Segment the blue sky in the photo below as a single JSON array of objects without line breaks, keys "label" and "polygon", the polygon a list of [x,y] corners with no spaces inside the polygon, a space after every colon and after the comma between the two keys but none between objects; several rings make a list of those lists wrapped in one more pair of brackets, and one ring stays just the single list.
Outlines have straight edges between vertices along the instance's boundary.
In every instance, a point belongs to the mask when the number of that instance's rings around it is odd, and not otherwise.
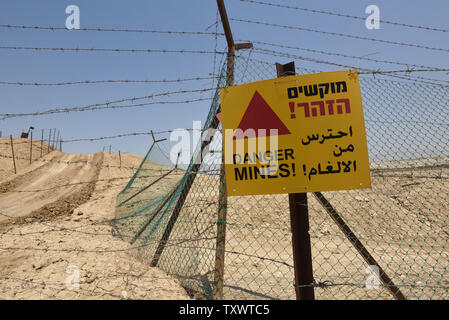
[{"label": "blue sky", "polygon": [[[255,4],[236,0],[225,0],[229,17],[294,26],[449,49],[449,33],[414,29],[383,24],[382,19],[405,23],[449,29],[449,2],[445,0],[396,0],[296,1],[280,0],[271,2],[281,4],[367,17],[364,10],[370,3],[380,7],[381,30],[367,30],[364,21]],[[0,81],[55,82],[94,80],[137,79],[155,80],[200,77],[210,77],[221,58],[212,54],[193,54],[93,53],[45,52],[0,50]],[[36,1],[4,0],[0,2],[0,24],[52,26],[64,27],[66,18],[65,8],[72,4],[79,6],[81,13],[81,28],[91,27],[188,31],[204,31],[216,21],[217,9],[215,0],[166,1],[44,0]],[[153,105],[141,108],[100,111],[78,112],[0,120],[0,129],[4,135],[17,134],[22,130],[34,125],[39,139],[41,128],[59,128],[64,139],[87,138],[153,130],[157,131],[179,128],[191,128],[194,120],[204,121],[210,105],[209,100],[197,103]],[[163,84],[106,84],[51,87],[25,87],[0,85],[0,113],[16,113],[42,111],[52,108],[82,106],[125,98],[145,96],[170,91],[212,88],[212,80],[197,81]],[[115,48],[193,50],[224,51],[227,45],[224,37],[218,37],[217,44],[214,35],[175,35],[144,33],[21,30],[0,28],[0,46]],[[277,28],[231,21],[231,26],[235,39],[267,42],[334,52],[357,56],[367,55],[371,58],[444,68],[448,68],[448,52],[427,50],[340,37],[310,32]],[[110,145],[116,150],[144,155],[151,143],[150,135],[93,142],[68,143],[63,147],[65,152],[94,153]],[[316,54],[292,50],[266,48],[363,68],[390,70],[404,69],[405,67]],[[177,95],[155,99],[154,101],[178,101],[211,97],[212,92]],[[316,70],[327,71],[343,69],[338,67],[297,60],[295,65]],[[293,59],[275,57],[252,52],[252,57],[271,62],[288,62]],[[421,73],[419,75],[449,81],[448,73]],[[214,25],[207,31],[215,31]],[[217,31],[222,32],[221,23]]]}]

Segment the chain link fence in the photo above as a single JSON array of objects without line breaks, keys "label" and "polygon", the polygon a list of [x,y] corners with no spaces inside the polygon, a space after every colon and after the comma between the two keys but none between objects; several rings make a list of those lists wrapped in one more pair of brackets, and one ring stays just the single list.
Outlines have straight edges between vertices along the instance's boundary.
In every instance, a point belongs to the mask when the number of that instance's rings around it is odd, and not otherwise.
[{"label": "chain link fence", "polygon": [[[136,245],[140,259],[177,277],[188,291],[197,298],[210,299],[219,298],[222,282],[224,299],[294,299],[295,295],[288,195],[272,195],[224,197],[221,175],[221,128],[215,116],[220,107],[218,88],[225,86],[226,65],[224,65],[203,132],[213,138],[197,146],[191,162],[187,168],[164,166],[156,158],[169,153],[163,143],[154,143],[135,175],[117,198],[116,217],[112,222],[113,232]],[[360,76],[371,171],[372,189],[329,192],[322,193],[407,299],[447,299],[449,295],[449,222],[447,204],[449,200],[449,87],[443,86],[375,79],[368,76]],[[348,239],[350,235],[343,233],[314,195],[309,192],[308,197],[313,266],[315,295],[318,299],[394,299],[387,287],[379,283],[375,268],[368,266]],[[235,58],[234,84],[241,84],[276,77],[276,65],[248,57]],[[226,237],[223,262],[220,252],[225,227]],[[314,71],[297,67],[297,74],[310,73]],[[226,219],[217,218],[226,206]],[[217,132],[206,131],[216,127]]]}]

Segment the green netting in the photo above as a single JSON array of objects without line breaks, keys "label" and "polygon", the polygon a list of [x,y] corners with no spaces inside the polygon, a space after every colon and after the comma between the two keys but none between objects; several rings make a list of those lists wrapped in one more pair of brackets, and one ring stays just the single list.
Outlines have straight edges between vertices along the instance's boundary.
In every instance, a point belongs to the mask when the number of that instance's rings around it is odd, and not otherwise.
[{"label": "green netting", "polygon": [[[407,299],[447,299],[449,295],[449,222],[447,205],[449,190],[449,87],[369,78],[360,76],[370,159],[372,189],[325,192],[325,196]],[[139,251],[139,258],[151,265],[168,226],[173,226],[157,265],[169,274],[176,275],[183,285],[198,297],[214,299],[217,226],[226,223],[226,244],[224,266],[224,299],[294,299],[295,295],[289,214],[288,195],[274,195],[231,197],[227,199],[227,221],[217,221],[220,204],[220,162],[215,161],[223,143],[217,134],[205,148],[212,151],[200,166],[195,164],[201,153],[201,144],[197,147],[191,163],[185,170],[159,165],[150,160],[158,145],[153,145],[133,178],[117,198],[116,218],[112,223],[114,232],[135,244]],[[367,288],[367,281],[371,275],[365,262],[314,196],[309,192],[308,197],[313,265],[315,294],[318,299],[393,299],[386,286]],[[236,85],[276,77],[275,64],[244,57],[236,57],[234,79]],[[215,115],[219,107],[219,92],[217,89],[204,128],[209,128],[215,120]],[[225,65],[217,88],[225,86]],[[298,67],[297,74],[314,72]],[[180,208],[175,224],[172,216]]]}]

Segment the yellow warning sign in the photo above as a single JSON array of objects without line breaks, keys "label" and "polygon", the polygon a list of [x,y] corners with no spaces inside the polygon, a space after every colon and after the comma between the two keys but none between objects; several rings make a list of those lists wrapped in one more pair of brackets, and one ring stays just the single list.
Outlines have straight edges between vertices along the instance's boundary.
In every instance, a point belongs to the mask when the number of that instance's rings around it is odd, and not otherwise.
[{"label": "yellow warning sign", "polygon": [[221,89],[221,101],[226,181],[228,196],[240,195],[294,193],[366,188],[371,188],[368,153],[360,87],[356,70],[340,71],[284,77],[240,85]]}]

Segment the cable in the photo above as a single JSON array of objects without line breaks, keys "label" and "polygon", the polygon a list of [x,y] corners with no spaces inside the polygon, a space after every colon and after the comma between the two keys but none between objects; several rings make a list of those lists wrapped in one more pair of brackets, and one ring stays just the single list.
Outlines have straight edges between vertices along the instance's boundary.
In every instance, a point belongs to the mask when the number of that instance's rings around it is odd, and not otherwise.
[{"label": "cable", "polygon": [[449,49],[432,47],[422,45],[418,44],[399,42],[387,40],[366,37],[354,35],[319,30],[302,27],[282,25],[271,23],[259,21],[249,20],[243,19],[231,18],[228,20],[239,22],[262,25],[281,28],[285,29],[305,31],[310,32],[335,36],[350,38],[354,39],[371,41],[402,46],[412,47],[416,48],[436,51],[449,52]]},{"label": "cable", "polygon": [[[354,19],[366,21],[366,17],[354,16],[346,14],[342,14],[328,11],[312,9],[300,7],[295,7],[287,5],[275,4],[266,2],[251,0],[240,0],[241,2],[245,2],[263,5],[275,7],[285,8],[315,13],[335,16]],[[421,29],[431,31],[445,32],[449,32],[449,30],[447,29],[417,25],[408,24],[391,21],[386,20],[382,19],[381,22],[382,23],[405,27],[412,28]]]}]

